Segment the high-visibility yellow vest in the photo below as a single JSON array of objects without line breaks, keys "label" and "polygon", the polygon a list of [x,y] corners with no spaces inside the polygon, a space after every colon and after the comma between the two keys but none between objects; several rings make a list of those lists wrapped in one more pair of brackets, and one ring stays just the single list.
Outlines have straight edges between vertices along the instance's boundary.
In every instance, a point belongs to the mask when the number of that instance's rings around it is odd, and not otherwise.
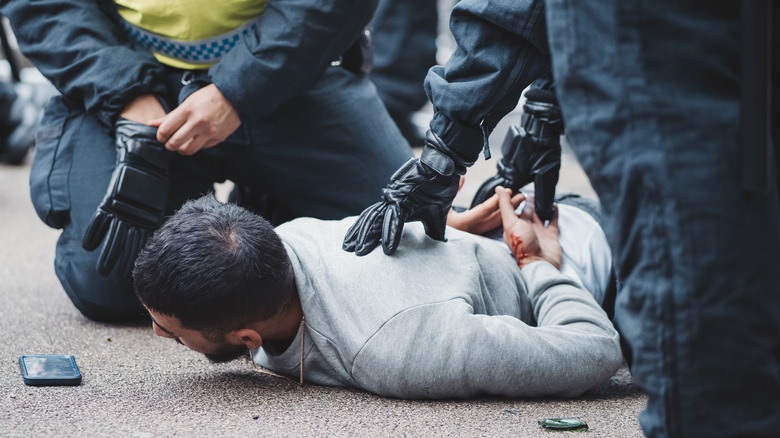
[{"label": "high-visibility yellow vest", "polygon": [[265,9],[268,0],[114,0],[123,25],[132,38],[150,48],[158,60],[164,64],[183,69],[204,69],[213,65],[236,44],[241,34],[250,30],[257,25],[258,19]]}]

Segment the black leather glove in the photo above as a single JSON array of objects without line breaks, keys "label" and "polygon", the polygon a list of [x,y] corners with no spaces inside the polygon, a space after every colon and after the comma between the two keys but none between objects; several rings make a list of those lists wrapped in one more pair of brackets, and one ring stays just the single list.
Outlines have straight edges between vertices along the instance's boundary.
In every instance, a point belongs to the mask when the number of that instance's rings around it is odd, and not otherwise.
[{"label": "black leather glove", "polygon": [[107,192],[88,226],[81,245],[88,251],[93,251],[105,240],[96,268],[101,275],[107,276],[116,264],[122,277],[127,277],[131,275],[135,258],[152,232],[161,225],[164,216],[169,188],[169,153],[156,139],[157,128],[123,119],[116,124],[117,163],[109,184]]},{"label": "black leather glove", "polygon": [[436,240],[445,241],[445,228],[447,215],[458,190],[460,177],[474,161],[465,160],[446,146],[438,136],[428,131],[424,148],[421,157],[410,159],[392,176],[390,184],[382,190],[382,200],[366,209],[348,231],[343,244],[343,249],[361,256],[369,253],[381,242],[385,254],[390,255],[397,249],[405,222],[418,220],[423,222],[427,235]]},{"label": "black leather glove", "polygon": [[496,186],[502,186],[516,191],[529,183],[534,181],[535,201],[535,211],[541,220],[550,220],[553,215],[553,203],[555,195],[555,187],[558,181],[561,159],[560,136],[564,130],[561,115],[554,92],[537,88],[531,88],[526,93],[526,102],[523,107],[524,112],[521,121],[521,127],[512,126],[502,147],[503,156],[497,164],[497,174],[485,181],[480,187],[472,202],[472,208],[494,195]]}]

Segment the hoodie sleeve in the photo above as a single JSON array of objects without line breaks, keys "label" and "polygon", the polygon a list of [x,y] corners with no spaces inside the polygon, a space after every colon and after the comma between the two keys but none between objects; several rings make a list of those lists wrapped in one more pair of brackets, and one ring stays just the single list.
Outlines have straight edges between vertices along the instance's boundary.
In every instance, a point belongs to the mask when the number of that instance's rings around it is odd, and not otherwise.
[{"label": "hoodie sleeve", "polygon": [[353,378],[364,389],[383,395],[404,398],[430,398],[473,397],[487,394],[514,397],[561,396],[574,397],[612,376],[622,363],[618,334],[603,311],[590,294],[546,262],[536,262],[523,269],[537,323],[536,327],[511,316],[475,315],[468,302],[460,299],[413,308],[402,313],[386,323],[356,356],[352,370]]}]

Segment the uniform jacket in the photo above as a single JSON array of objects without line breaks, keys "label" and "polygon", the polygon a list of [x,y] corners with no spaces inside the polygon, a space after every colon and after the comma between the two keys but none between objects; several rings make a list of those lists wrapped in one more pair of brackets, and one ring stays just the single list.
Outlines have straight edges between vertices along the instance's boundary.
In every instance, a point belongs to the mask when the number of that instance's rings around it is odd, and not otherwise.
[{"label": "uniform jacket", "polygon": [[[136,97],[145,94],[163,95],[165,91],[163,76],[166,68],[145,48],[129,40],[124,30],[117,24],[111,1],[79,0],[0,0],[0,12],[9,18],[21,50],[72,104],[81,106],[106,126],[112,126],[121,110]],[[272,113],[284,103],[315,82],[330,64],[349,48],[367,24],[376,7],[376,0],[275,0],[269,3],[256,30],[241,37],[240,42],[216,65],[209,69],[209,78],[244,118],[247,113],[258,119]]]},{"label": "uniform jacket", "polygon": [[544,0],[461,0],[453,9],[449,26],[457,43],[457,48],[445,66],[435,66],[429,72],[425,81],[426,92],[435,110],[431,128],[448,146],[464,157],[475,160],[498,121],[516,107],[523,90],[536,79],[550,71],[550,64],[546,30]]}]

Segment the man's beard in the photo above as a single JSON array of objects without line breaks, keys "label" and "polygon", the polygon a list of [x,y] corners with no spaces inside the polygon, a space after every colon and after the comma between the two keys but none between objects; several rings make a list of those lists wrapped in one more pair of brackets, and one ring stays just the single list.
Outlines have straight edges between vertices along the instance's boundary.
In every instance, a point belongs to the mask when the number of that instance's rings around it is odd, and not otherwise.
[{"label": "man's beard", "polygon": [[229,344],[220,348],[220,350],[214,353],[204,353],[204,356],[213,363],[223,363],[232,361],[241,357],[247,354],[247,347],[242,345],[229,345]]}]

